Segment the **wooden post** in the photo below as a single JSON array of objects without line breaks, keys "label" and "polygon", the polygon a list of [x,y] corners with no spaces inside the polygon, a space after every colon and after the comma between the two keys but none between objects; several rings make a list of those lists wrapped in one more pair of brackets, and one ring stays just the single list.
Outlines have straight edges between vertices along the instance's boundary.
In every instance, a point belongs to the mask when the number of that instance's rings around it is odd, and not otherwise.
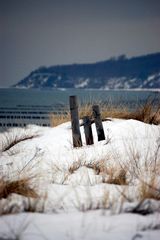
[{"label": "wooden post", "polygon": [[82,145],[82,141],[81,136],[79,123],[78,108],[78,101],[77,96],[70,96],[70,107],[71,119],[72,129],[73,145],[75,147],[81,147]]},{"label": "wooden post", "polygon": [[102,122],[101,117],[100,110],[98,105],[93,105],[92,107],[94,120],[95,122],[97,133],[98,137],[98,141],[105,140],[105,138]]},{"label": "wooden post", "polygon": [[95,142],[93,142],[93,137],[91,125],[91,120],[88,116],[84,116],[86,117],[83,117],[84,130],[86,142],[87,145],[91,145]]}]

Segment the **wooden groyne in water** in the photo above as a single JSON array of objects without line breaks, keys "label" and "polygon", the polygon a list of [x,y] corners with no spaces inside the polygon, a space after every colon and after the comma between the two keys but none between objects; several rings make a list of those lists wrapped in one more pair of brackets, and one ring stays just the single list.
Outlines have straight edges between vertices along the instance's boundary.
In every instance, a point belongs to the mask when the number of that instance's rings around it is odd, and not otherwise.
[{"label": "wooden groyne in water", "polygon": [[24,127],[30,124],[32,124],[42,126],[50,126],[50,118],[51,114],[55,114],[53,115],[60,114],[64,114],[65,110],[66,112],[65,106],[63,106],[59,104],[53,106],[49,106],[25,105],[19,105],[15,107],[10,107],[6,108],[1,107],[0,110],[0,129],[4,129],[12,127]]}]

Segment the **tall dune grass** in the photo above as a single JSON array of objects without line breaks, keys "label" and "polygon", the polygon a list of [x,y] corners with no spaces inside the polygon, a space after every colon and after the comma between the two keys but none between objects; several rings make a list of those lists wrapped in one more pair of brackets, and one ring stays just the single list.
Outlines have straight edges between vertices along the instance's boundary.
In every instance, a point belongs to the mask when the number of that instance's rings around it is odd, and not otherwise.
[{"label": "tall dune grass", "polygon": [[[149,99],[148,99],[145,104],[135,107],[136,110],[130,110],[129,107],[123,105],[115,106],[108,104],[104,104],[100,102],[96,103],[100,106],[102,120],[104,121],[108,118],[130,119],[132,119],[144,122],[144,123],[153,124],[157,125],[160,124],[160,104],[157,106],[154,105],[154,101]],[[54,127],[60,124],[70,121],[70,112],[69,110],[62,114],[52,114],[50,117],[51,126]],[[86,103],[88,104],[84,104],[80,105],[79,110],[79,118],[81,119],[85,116],[90,116],[92,119],[92,103]]]}]

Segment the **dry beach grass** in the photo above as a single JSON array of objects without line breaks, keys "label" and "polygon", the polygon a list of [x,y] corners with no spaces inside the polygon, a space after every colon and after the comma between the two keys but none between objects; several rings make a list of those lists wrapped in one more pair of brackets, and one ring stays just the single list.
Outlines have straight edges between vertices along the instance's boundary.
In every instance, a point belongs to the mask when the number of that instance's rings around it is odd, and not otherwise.
[{"label": "dry beach grass", "polygon": [[21,179],[11,181],[9,180],[4,180],[2,177],[0,180],[0,199],[5,198],[7,198],[10,194],[15,193],[19,195],[25,196],[26,197],[37,198],[38,196],[38,195],[34,189],[29,185],[31,185],[31,181],[33,181],[33,178],[31,178],[28,176],[29,177],[24,177]]},{"label": "dry beach grass", "polygon": [[[135,108],[137,110],[130,111],[128,107],[121,105],[117,106],[113,106],[109,104],[103,104],[100,102],[98,103],[100,107],[101,111],[101,116],[102,120],[106,120],[108,118],[130,119],[141,121],[145,123],[153,124],[157,125],[160,124],[160,104],[157,106],[154,105],[154,100],[152,100],[148,99],[144,104]],[[71,112],[67,111],[63,114],[52,114],[50,117],[51,126],[55,127],[56,126],[63,123],[70,121],[70,113]],[[89,103],[84,105],[80,105],[79,110],[79,117],[81,120],[84,116],[88,116],[92,117],[92,103]]]}]

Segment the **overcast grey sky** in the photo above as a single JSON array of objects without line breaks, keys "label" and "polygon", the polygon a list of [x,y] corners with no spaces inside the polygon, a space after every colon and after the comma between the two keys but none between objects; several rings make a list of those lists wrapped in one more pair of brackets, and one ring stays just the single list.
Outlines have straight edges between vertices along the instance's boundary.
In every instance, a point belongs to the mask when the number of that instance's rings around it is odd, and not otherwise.
[{"label": "overcast grey sky", "polygon": [[61,64],[93,62],[107,59],[113,56],[124,54],[128,56],[133,56],[155,52],[160,52],[160,0],[0,0],[0,87],[7,87],[17,82],[29,74],[33,70],[41,66],[47,66]]}]

